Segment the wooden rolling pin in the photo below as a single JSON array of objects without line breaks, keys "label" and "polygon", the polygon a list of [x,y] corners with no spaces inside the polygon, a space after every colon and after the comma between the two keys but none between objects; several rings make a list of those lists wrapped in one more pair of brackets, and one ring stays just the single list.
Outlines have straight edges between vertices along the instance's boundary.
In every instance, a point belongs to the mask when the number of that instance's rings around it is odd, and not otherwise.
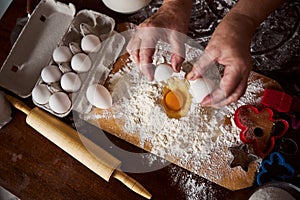
[{"label": "wooden rolling pin", "polygon": [[151,194],[140,184],[135,180],[123,172],[116,169],[120,166],[121,162],[117,159],[84,136],[71,127],[61,121],[52,115],[36,107],[32,109],[30,108],[24,103],[18,99],[9,95],[6,95],[7,100],[16,108],[22,111],[27,115],[26,120],[27,124],[28,124],[41,134],[80,162],[108,182],[111,176],[119,180],[129,188],[135,192],[148,199],[151,199]]}]

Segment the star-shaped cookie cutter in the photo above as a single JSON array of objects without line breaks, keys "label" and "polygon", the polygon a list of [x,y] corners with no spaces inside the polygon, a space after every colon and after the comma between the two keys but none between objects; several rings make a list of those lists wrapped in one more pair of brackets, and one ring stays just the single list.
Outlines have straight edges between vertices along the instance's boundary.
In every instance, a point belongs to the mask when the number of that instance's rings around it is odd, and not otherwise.
[{"label": "star-shaped cookie cutter", "polygon": [[260,112],[255,106],[249,105],[240,106],[236,111],[234,115],[234,120],[236,124],[241,130],[240,135],[240,139],[246,144],[253,144],[255,154],[263,158],[271,152],[275,144],[275,140],[283,136],[288,129],[289,125],[287,121],[282,119],[273,119],[273,111],[268,108],[263,108]]}]

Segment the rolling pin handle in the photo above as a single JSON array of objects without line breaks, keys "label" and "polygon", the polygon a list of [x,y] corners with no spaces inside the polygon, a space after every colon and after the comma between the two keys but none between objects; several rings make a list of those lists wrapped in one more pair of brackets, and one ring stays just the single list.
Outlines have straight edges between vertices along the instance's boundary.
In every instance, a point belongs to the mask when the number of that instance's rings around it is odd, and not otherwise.
[{"label": "rolling pin handle", "polygon": [[133,191],[148,199],[151,199],[152,197],[152,196],[142,185],[122,171],[116,170],[113,175],[113,177],[117,179]]},{"label": "rolling pin handle", "polygon": [[25,103],[14,97],[9,95],[5,95],[6,98],[14,107],[23,112],[27,115],[30,113],[31,109],[31,108],[26,105]]}]

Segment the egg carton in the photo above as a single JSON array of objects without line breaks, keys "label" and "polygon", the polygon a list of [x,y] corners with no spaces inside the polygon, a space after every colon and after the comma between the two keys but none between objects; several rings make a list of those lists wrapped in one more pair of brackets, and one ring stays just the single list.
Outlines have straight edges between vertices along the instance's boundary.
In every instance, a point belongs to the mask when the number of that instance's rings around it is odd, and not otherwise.
[{"label": "egg carton", "polygon": [[111,17],[92,10],[80,10],[77,14],[74,4],[66,4],[52,0],[43,0],[37,6],[17,39],[0,71],[0,85],[21,97],[26,98],[32,95],[34,104],[59,117],[63,117],[69,114],[73,109],[81,113],[86,113],[90,111],[92,107],[86,97],[86,91],[89,86],[93,84],[103,84],[110,72],[112,65],[124,49],[125,40],[121,35],[114,32],[115,22]]}]

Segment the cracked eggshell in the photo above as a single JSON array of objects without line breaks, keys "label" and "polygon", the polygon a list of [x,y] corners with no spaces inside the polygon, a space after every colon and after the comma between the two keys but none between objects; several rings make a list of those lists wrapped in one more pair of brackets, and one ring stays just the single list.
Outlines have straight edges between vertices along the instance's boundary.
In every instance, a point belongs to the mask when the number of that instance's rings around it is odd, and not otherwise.
[{"label": "cracked eggshell", "polygon": [[93,34],[89,34],[89,35],[84,36],[81,41],[81,49],[86,53],[90,53],[99,51],[101,46],[101,42],[99,38],[98,36],[97,38],[97,36]]},{"label": "cracked eggshell", "polygon": [[67,92],[76,92],[80,89],[81,85],[81,80],[77,74],[73,72],[67,72],[69,73],[65,73],[61,78],[61,79],[60,83],[63,90]]},{"label": "cracked eggshell", "polygon": [[103,109],[107,109],[111,107],[112,105],[112,97],[109,91],[102,85],[98,84],[94,84],[89,86],[86,92],[86,96],[88,100],[93,106]]},{"label": "cracked eggshell", "polygon": [[55,48],[53,52],[53,60],[57,63],[69,62],[71,59],[73,55],[70,49],[68,48],[70,47],[64,46],[59,46]]},{"label": "cracked eggshell", "polygon": [[62,92],[57,92],[53,94],[52,94],[49,99],[49,105],[50,109],[56,113],[62,114],[67,112],[71,107],[72,105],[71,101],[69,97],[66,93]]},{"label": "cracked eggshell", "polygon": [[79,73],[87,72],[91,67],[92,66],[92,62],[88,55],[87,55],[84,53],[78,53],[73,56],[71,60],[71,66],[73,70]]},{"label": "cracked eggshell", "polygon": [[42,84],[38,85],[36,85],[32,91],[32,99],[37,103],[42,105],[47,104],[51,95],[51,93],[46,85]]},{"label": "cracked eggshell", "polygon": [[171,65],[164,63],[162,63],[158,65],[157,66],[154,73],[154,79],[159,82],[162,81],[164,81],[168,79],[172,76],[173,72],[173,70],[171,66]]},{"label": "cracked eggshell", "polygon": [[199,78],[197,79],[192,81],[188,81],[190,82],[190,87],[189,91],[193,98],[192,99],[193,102],[196,103],[201,103],[204,98],[214,90],[215,86],[214,82],[212,80],[205,78]]},{"label": "cracked eggshell", "polygon": [[50,65],[45,67],[44,67],[41,73],[41,77],[44,82],[47,83],[51,83],[58,82],[60,79],[62,75],[62,74],[58,67],[54,65]]}]

